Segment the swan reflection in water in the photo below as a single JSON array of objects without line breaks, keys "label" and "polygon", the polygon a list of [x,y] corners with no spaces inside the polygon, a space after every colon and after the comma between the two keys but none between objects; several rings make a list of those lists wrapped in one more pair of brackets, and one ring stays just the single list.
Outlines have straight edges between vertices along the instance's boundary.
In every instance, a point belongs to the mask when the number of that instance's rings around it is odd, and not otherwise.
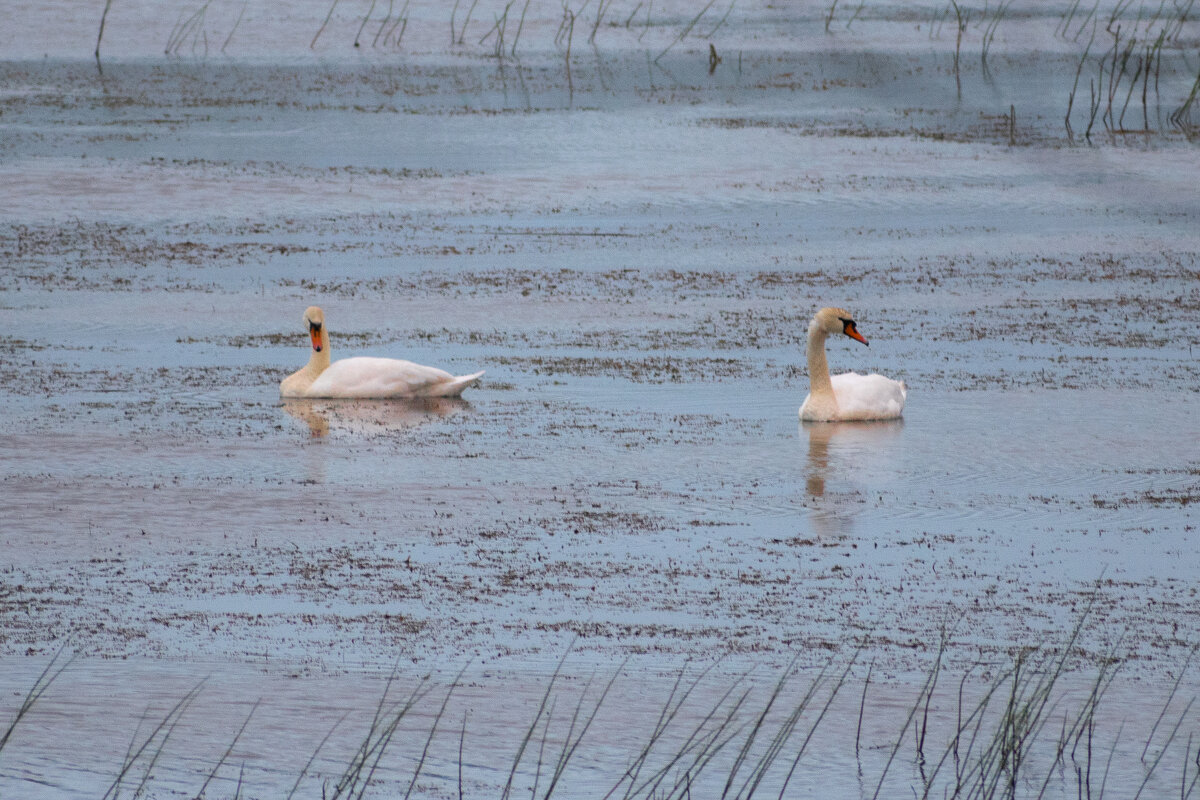
[{"label": "swan reflection in water", "polygon": [[437,397],[433,398],[371,400],[300,399],[296,398],[285,399],[281,406],[288,415],[306,424],[312,436],[317,438],[326,436],[332,432],[341,432],[365,436],[409,430],[436,419],[450,416],[470,408],[470,404],[462,399]]},{"label": "swan reflection in water", "polygon": [[805,492],[811,498],[825,499],[827,482],[832,479],[843,491],[833,490],[829,498],[817,505],[811,518],[815,533],[822,535],[839,535],[848,532],[854,511],[860,503],[853,497],[846,502],[839,502],[839,494],[851,493],[881,477],[881,472],[889,472],[888,442],[899,435],[905,425],[902,419],[873,422],[800,422],[799,437],[808,439],[808,451],[805,475]]}]

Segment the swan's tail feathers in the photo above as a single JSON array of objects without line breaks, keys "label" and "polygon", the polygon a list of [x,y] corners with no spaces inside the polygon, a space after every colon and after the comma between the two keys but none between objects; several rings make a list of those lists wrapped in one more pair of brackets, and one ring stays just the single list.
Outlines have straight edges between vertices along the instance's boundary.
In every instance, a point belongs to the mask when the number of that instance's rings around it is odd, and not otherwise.
[{"label": "swan's tail feathers", "polygon": [[430,389],[427,396],[448,397],[459,397],[465,389],[476,383],[484,374],[484,371],[480,371],[470,375],[454,377],[450,380],[440,383]]}]

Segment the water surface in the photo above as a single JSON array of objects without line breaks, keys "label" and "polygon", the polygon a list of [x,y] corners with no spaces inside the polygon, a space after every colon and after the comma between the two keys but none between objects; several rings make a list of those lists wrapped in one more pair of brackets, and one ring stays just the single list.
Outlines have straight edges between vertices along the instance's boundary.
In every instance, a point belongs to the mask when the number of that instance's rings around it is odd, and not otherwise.
[{"label": "water surface", "polygon": [[[415,10],[409,50],[343,52],[356,21],[338,16],[314,52],[305,48],[327,8],[296,4],[262,53],[160,55],[116,19],[102,72],[75,47],[94,23],[68,14],[60,44],[0,61],[0,301],[3,319],[0,649],[12,708],[59,647],[78,655],[0,758],[0,783],[29,798],[102,795],[145,708],[155,720],[207,676],[156,776],[161,796],[196,791],[259,696],[265,699],[237,754],[259,796],[284,796],[322,736],[350,710],[310,786],[339,773],[395,665],[406,693],[428,673],[433,689],[380,780],[404,792],[443,694],[468,664],[431,756],[426,796],[456,796],[456,727],[469,720],[467,781],[485,795],[502,790],[516,747],[564,653],[562,713],[591,676],[621,675],[579,759],[572,796],[613,780],[629,762],[625,728],[644,730],[680,672],[718,664],[698,699],[713,703],[740,681],[763,696],[794,660],[796,695],[827,665],[856,663],[792,789],[803,797],[832,773],[845,797],[871,796],[880,781],[905,796],[925,782],[911,746],[886,766],[920,688],[937,662],[950,671],[932,712],[943,745],[957,713],[957,680],[976,695],[1026,647],[1072,645],[1061,710],[1077,708],[1097,670],[1119,663],[1121,680],[1098,715],[1113,793],[1135,794],[1143,779],[1142,744],[1155,740],[1176,766],[1193,750],[1153,728],[1162,705],[1195,695],[1186,661],[1200,634],[1195,535],[1200,449],[1197,152],[1185,129],[1166,121],[1195,78],[1183,46],[1167,51],[1151,134],[1068,139],[1061,119],[1083,43],[1051,34],[1051,11],[1015,10],[984,73],[976,51],[955,84],[948,33],[932,35],[897,5],[825,35],[823,18],[739,6],[711,41],[724,58],[710,76],[703,37],[655,58],[687,20],[674,8],[639,42],[636,26],[608,25],[568,63],[554,40],[561,10],[534,12],[521,61],[489,59],[486,45],[446,49],[436,8]],[[302,309],[324,306],[335,354],[390,355],[487,376],[459,402],[280,401],[277,382],[308,358]],[[871,345],[830,341],[833,370],[877,371],[907,382],[910,402],[901,423],[800,425],[806,322],[823,304],[851,308]],[[868,755],[852,758],[862,686],[869,685]],[[223,41],[236,14],[213,6],[204,29]],[[71,753],[54,747],[69,728],[88,731]],[[1175,792],[1180,774],[1163,770],[1149,785]],[[40,31],[41,7],[22,6],[27,31]],[[1047,796],[1077,796],[1068,770]],[[1033,761],[1053,768],[1053,737]]]}]

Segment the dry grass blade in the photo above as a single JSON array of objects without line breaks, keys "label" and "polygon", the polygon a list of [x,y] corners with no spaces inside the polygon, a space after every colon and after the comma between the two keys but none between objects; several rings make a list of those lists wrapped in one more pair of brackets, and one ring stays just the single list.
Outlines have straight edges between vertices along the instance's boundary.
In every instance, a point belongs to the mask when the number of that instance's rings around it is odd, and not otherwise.
[{"label": "dry grass blade", "polygon": [[765,705],[756,718],[731,767],[722,794],[722,799],[728,796],[730,790],[755,741],[765,722],[767,716],[782,692],[790,673],[794,669],[798,659],[797,653],[785,669],[776,684]]},{"label": "dry grass blade", "polygon": [[[705,760],[705,754],[709,752],[720,735],[727,729],[749,693],[748,689],[734,702],[733,706],[712,732],[707,729],[739,685],[735,682],[722,695],[698,723],[681,746],[677,748],[664,765],[656,770],[638,786],[632,786],[626,795],[626,799],[638,796],[655,797],[659,796],[659,788],[664,784],[671,773],[676,770],[686,757],[694,753],[698,753],[691,765],[682,771],[683,776],[693,776],[698,774],[692,770]],[[674,788],[678,788],[683,781],[677,781]]]},{"label": "dry grass blade", "polygon": [[1200,778],[1200,748],[1197,749],[1195,759],[1197,770],[1189,783],[1187,779],[1189,768],[1188,763],[1189,759],[1193,758],[1191,746],[1192,746],[1193,734],[1189,733],[1188,742],[1184,752],[1181,780],[1181,800],[1188,800]]},{"label": "dry grass blade", "polygon": [[[756,793],[762,781],[792,736],[802,716],[819,690],[824,684],[826,675],[833,662],[831,658],[812,680],[804,694],[779,725],[766,749],[752,769],[735,797],[749,799]],[[825,705],[793,759],[780,793],[781,799],[801,757],[818,725],[842,686],[862,649],[860,645],[856,650],[831,691]],[[759,716],[731,772],[726,784],[726,793],[750,745],[765,720],[770,709],[782,692],[799,658],[798,653],[782,674],[766,706]]]},{"label": "dry grass blade", "polygon": [[30,688],[9,725],[0,739],[0,753],[5,748],[17,726],[38,701],[49,687],[70,665],[75,659],[74,654],[64,663],[56,668],[56,664],[65,651],[65,644],[54,655]]},{"label": "dry grass blade", "polygon": [[[1007,670],[995,680],[967,719],[965,725],[976,723],[965,757],[966,767],[955,772],[954,795],[992,797],[1003,790],[1009,797],[1014,792],[1023,765],[1049,719],[1053,705],[1053,690],[1063,673],[1097,595],[1094,590],[1084,611],[1065,644],[1056,655],[1034,648],[1019,653],[1012,668]],[[1117,662],[1106,656],[1088,699],[1069,730],[1064,732],[1056,752],[1055,763],[1059,763],[1063,748],[1062,741],[1083,728],[1092,717],[1095,709],[1115,674],[1107,668]],[[986,711],[994,697],[1007,686],[1007,699],[996,727],[977,755],[973,755]],[[926,782],[925,797],[931,796],[937,775],[950,757],[958,758],[958,745],[965,726],[960,720],[958,731]],[[1038,658],[1046,665],[1038,669]]]},{"label": "dry grass blade", "polygon": [[334,732],[349,715],[349,712],[345,712],[335,723],[326,734],[310,756],[305,765],[297,776],[296,780],[288,794],[286,800],[291,800],[303,779],[307,774],[318,755]]},{"label": "dry grass blade", "polygon": [[463,44],[465,33],[470,21],[472,15],[477,5],[478,0],[473,0],[468,10],[462,26],[459,30],[458,44]]},{"label": "dry grass blade", "polygon": [[[177,55],[190,35],[192,42],[192,51],[194,52],[202,34],[206,14],[210,3],[206,2],[190,16],[176,26],[168,40],[164,53],[168,55],[175,54]],[[205,38],[205,49],[207,49],[206,33]]]},{"label": "dry grass blade", "polygon": [[[409,21],[407,13],[409,5],[409,0],[406,1],[399,14],[389,28],[384,36],[384,46],[400,47]],[[399,33],[395,33],[397,28],[400,28]]]},{"label": "dry grass blade", "polygon": [[105,5],[100,20],[97,39],[94,54],[95,58],[98,64],[100,60],[100,48],[105,26],[107,16],[113,0],[106,0]]},{"label": "dry grass blade", "polygon": [[831,4],[825,16],[824,29],[826,34],[830,33],[830,28],[832,20],[835,14],[837,5],[840,0],[832,0]]},{"label": "dry grass blade", "polygon": [[[965,762],[972,766],[955,770],[955,792],[958,793],[967,783],[968,778],[982,761],[977,762],[972,760],[972,754],[981,732],[987,710],[993,698],[1005,684],[1013,671],[1005,669],[996,679],[964,720],[961,716],[961,697],[958,727],[951,743],[926,780],[926,787],[923,797],[928,799],[941,769],[953,754],[956,763]],[[975,726],[967,743],[966,751],[960,755],[959,748],[962,742],[962,733],[972,726]]]},{"label": "dry grass blade", "polygon": [[430,676],[424,676],[405,700],[386,712],[387,698],[397,673],[394,669],[388,679],[367,733],[336,786],[330,800],[343,796],[360,800],[369,786],[383,756],[398,726],[403,719],[427,693],[426,686]]},{"label": "dry grass blade", "polygon": [[1137,792],[1134,796],[1134,800],[1138,800],[1142,795],[1171,743],[1175,738],[1178,733],[1179,729],[1187,717],[1196,698],[1192,698],[1187,704],[1176,723],[1167,739],[1163,744],[1158,754],[1152,762],[1147,768],[1145,776]]},{"label": "dry grass blade", "polygon": [[226,761],[244,732],[254,714],[261,702],[261,698],[256,700],[246,718],[236,734],[196,794],[196,798],[202,798],[208,786]]},{"label": "dry grass blade", "polygon": [[875,662],[874,657],[868,667],[862,691],[856,729],[855,746],[856,757],[860,750],[860,743],[866,698],[869,685]]},{"label": "dry grass blade", "polygon": [[594,721],[596,715],[606,699],[617,677],[624,668],[624,663],[613,674],[593,706],[578,735],[571,741],[586,694],[586,688],[579,700],[571,724],[549,785],[546,790],[543,798],[549,798],[558,784],[568,764],[588,730]]},{"label": "dry grass blade", "polygon": [[360,47],[360,40],[362,33],[371,17],[374,11],[377,0],[372,0],[367,12],[364,16],[354,40],[353,45],[356,48]]},{"label": "dry grass blade", "polygon": [[1060,34],[1064,37],[1079,7],[1081,0],[1073,0],[1072,5],[1068,9],[1064,16],[1055,27],[1054,34],[1057,38]]},{"label": "dry grass blade", "polygon": [[715,713],[730,695],[735,684],[722,698],[689,739],[689,752],[695,751],[695,755],[690,764],[685,766],[666,797],[690,797],[691,782],[701,775],[724,749],[741,735],[746,725],[734,725],[752,690],[748,688],[740,695],[712,730],[699,736],[709,720],[716,717]]},{"label": "dry grass blade", "polygon": [[514,57],[516,56],[517,45],[523,28],[527,11],[529,6],[530,0],[526,0],[525,4],[524,4],[510,51],[510,55]]},{"label": "dry grass blade", "polygon": [[555,682],[574,644],[573,642],[567,648],[552,674],[551,678],[531,725],[520,743],[500,800],[506,800],[510,795],[517,770],[530,740],[545,711],[552,694]]},{"label": "dry grass blade", "polygon": [[1074,82],[1069,95],[1068,106],[1064,120],[1069,140],[1073,140],[1073,131],[1070,120],[1075,96],[1082,70],[1086,61],[1095,38],[1095,30],[1093,29],[1092,36],[1087,44],[1077,65]]},{"label": "dry grass blade", "polygon": [[377,46],[379,40],[391,18],[394,5],[394,0],[389,0],[388,8],[372,41],[372,46],[373,48]]},{"label": "dry grass blade", "polygon": [[224,53],[227,47],[241,23],[248,5],[249,0],[244,0],[244,3],[234,24],[222,45],[221,52]]},{"label": "dry grass blade", "polygon": [[406,800],[411,794],[419,776],[438,726],[454,691],[460,683],[462,677],[468,665],[464,665],[453,681],[444,698],[432,725],[408,788],[404,796]]},{"label": "dry grass blade", "polygon": [[310,49],[314,48],[319,37],[329,22],[339,1],[340,0],[333,0],[325,19],[314,36],[310,44]]},{"label": "dry grass blade", "polygon": [[1177,127],[1182,128],[1186,128],[1186,119],[1190,114],[1191,108],[1198,95],[1200,97],[1200,72],[1198,72],[1195,82],[1188,97],[1184,102],[1170,117],[1171,122]]},{"label": "dry grass blade", "polygon": [[685,767],[669,792],[664,796],[668,799],[690,797],[692,782],[700,777],[715,760],[720,753],[741,735],[745,725],[733,725],[750,692],[747,690],[712,731],[697,741],[696,754],[690,765]]},{"label": "dry grass blade", "polygon": [[134,794],[135,798],[143,791],[159,758],[164,751],[166,743],[175,729],[182,715],[198,695],[205,681],[202,680],[172,707],[140,744],[135,747],[136,733],[119,771],[113,782],[103,796],[103,800],[115,799],[120,796],[121,788],[125,778],[146,752],[152,744],[156,744],[144,769],[141,780]]},{"label": "dry grass blade", "polygon": [[985,28],[982,40],[981,61],[985,69],[987,65],[987,57],[996,34],[997,29],[1009,7],[1011,4],[1012,0],[1006,0],[1008,1],[999,3],[993,17]]},{"label": "dry grass blade", "polygon": [[670,44],[662,51],[658,55],[654,60],[656,62],[659,60],[677,44],[681,41],[686,38],[693,28],[714,4],[716,0],[709,0],[695,17],[682,30]]},{"label": "dry grass blade", "polygon": [[603,19],[605,13],[611,5],[612,0],[600,0],[595,20],[589,38],[589,43],[594,44],[597,33]]},{"label": "dry grass blade", "polygon": [[1181,669],[1163,706],[1162,710],[1156,719],[1141,755],[1141,759],[1144,764],[1149,747],[1158,728],[1166,714],[1169,707],[1189,666],[1192,659],[1196,653],[1197,647],[1193,647],[1189,653]]},{"label": "dry grass blade", "polygon": [[[901,746],[908,729],[912,722],[926,695],[936,679],[937,667],[930,670],[913,706],[912,706],[886,762],[871,800],[878,800],[881,791],[888,772]],[[939,665],[941,661],[943,652],[939,650],[936,658]],[[944,639],[942,644],[944,648]]]},{"label": "dry grass blade", "polygon": [[725,13],[713,28],[706,34],[704,34],[704,38],[710,38],[724,25],[733,9],[736,4],[736,0],[731,0],[731,2]]},{"label": "dry grass blade", "polygon": [[686,665],[677,675],[671,691],[659,714],[651,734],[629,767],[613,787],[601,800],[609,800],[625,781],[629,780],[629,789],[623,797],[627,800],[631,796],[633,787],[637,785],[640,774],[654,748],[678,715],[688,697],[715,666],[717,661],[707,667],[694,679],[677,701],[675,699],[686,672]]}]

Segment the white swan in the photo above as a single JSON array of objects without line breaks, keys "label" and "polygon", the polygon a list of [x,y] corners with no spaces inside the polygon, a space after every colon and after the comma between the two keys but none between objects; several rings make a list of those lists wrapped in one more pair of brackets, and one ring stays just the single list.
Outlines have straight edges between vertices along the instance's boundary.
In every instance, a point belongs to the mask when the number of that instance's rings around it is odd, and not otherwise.
[{"label": "white swan", "polygon": [[850,313],[842,309],[826,307],[819,310],[809,324],[807,342],[807,359],[810,384],[810,392],[799,411],[800,419],[806,421],[859,421],[896,419],[902,415],[907,393],[905,384],[878,374],[862,375],[852,372],[830,377],[825,351],[825,340],[829,333],[842,333],[865,344],[867,340],[860,334]]},{"label": "white swan", "polygon": [[310,332],[313,352],[307,365],[283,380],[280,385],[281,397],[336,398],[385,398],[456,397],[483,375],[483,371],[469,375],[456,377],[441,369],[421,365],[405,360],[370,357],[353,357],[331,363],[329,335],[321,308],[312,305],[304,312],[304,321]]}]

